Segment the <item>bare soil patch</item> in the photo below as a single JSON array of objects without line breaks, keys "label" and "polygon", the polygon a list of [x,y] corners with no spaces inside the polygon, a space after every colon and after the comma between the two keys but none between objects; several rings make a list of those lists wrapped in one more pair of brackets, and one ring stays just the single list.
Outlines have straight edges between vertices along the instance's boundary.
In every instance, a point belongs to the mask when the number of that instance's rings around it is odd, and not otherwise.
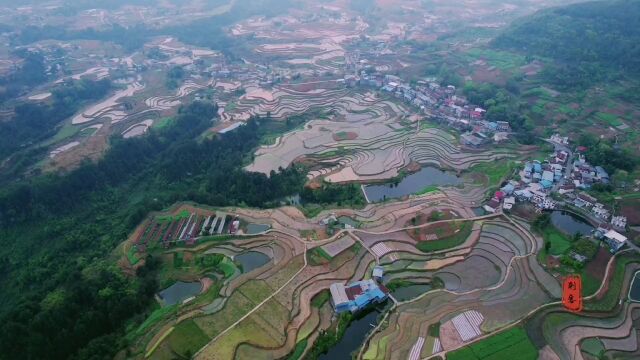
[{"label": "bare soil patch", "polygon": [[621,213],[622,215],[627,217],[628,224],[632,226],[640,225],[640,200],[637,200],[626,200],[622,202]]},{"label": "bare soil patch", "polygon": [[586,268],[586,272],[591,276],[599,280],[601,280],[606,270],[606,266],[612,254],[603,247],[601,247],[597,253],[595,258],[587,264]]},{"label": "bare soil patch", "polygon": [[412,161],[406,166],[405,170],[411,173],[413,173],[418,171],[421,169],[421,165],[418,162]]},{"label": "bare soil patch", "polygon": [[333,134],[333,140],[338,141],[350,140],[354,140],[358,138],[358,134],[354,132],[338,132]]},{"label": "bare soil patch", "polygon": [[[406,230],[407,234],[413,239],[417,241],[428,241],[447,237],[453,235],[458,228],[453,221],[449,223],[438,223],[420,228]],[[447,210],[443,211],[436,211],[432,212],[428,215],[423,213],[418,213],[416,216],[405,223],[404,227],[424,225],[430,222],[442,220],[448,220],[453,218],[453,214]]]}]

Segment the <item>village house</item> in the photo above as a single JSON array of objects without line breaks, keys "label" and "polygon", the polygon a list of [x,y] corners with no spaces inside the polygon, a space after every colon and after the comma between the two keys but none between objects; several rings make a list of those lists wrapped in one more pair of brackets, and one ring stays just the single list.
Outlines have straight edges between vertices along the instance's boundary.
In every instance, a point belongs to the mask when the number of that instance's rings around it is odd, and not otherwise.
[{"label": "village house", "polygon": [[563,195],[574,192],[576,187],[575,186],[574,184],[567,184],[560,186],[560,188],[558,189],[558,193],[562,195]]},{"label": "village house", "polygon": [[512,209],[515,204],[516,200],[515,197],[511,196],[507,197],[506,197],[503,202],[503,209],[508,211]]},{"label": "village house", "polygon": [[603,239],[609,246],[612,252],[616,252],[622,248],[626,244],[627,238],[623,235],[619,233],[614,230],[609,230],[603,235]]},{"label": "village house", "polygon": [[609,218],[610,214],[609,215],[609,210],[605,209],[603,204],[601,204],[597,203],[592,209],[592,213],[596,216],[604,220],[606,220]]},{"label": "village house", "polygon": [[582,192],[577,195],[577,196],[574,202],[574,205],[580,208],[590,208],[594,206],[597,202],[597,199],[583,192]]},{"label": "village house", "polygon": [[556,206],[556,204],[554,200],[548,197],[543,200],[542,202],[537,204],[538,208],[545,210],[551,210],[555,208]]},{"label": "village house", "polygon": [[373,269],[372,274],[373,279],[379,283],[380,283],[383,281],[384,271],[383,267],[379,266],[375,266]]},{"label": "village house", "polygon": [[465,133],[467,134],[463,134],[460,138],[462,144],[465,145],[474,147],[478,147],[484,144],[485,140],[475,134],[471,133]]},{"label": "village house", "polygon": [[504,121],[497,121],[497,131],[502,132],[510,132],[511,130],[510,125],[508,122]]},{"label": "village house", "polygon": [[609,176],[605,169],[600,166],[595,166],[596,178],[596,179],[605,184],[609,183]]},{"label": "village house", "polygon": [[569,138],[567,137],[563,137],[556,133],[557,134],[553,134],[550,138],[550,141],[560,144],[567,145],[569,144]]},{"label": "village house", "polygon": [[611,219],[611,225],[615,228],[623,231],[626,227],[627,223],[627,218],[624,216],[613,216]]},{"label": "village house", "polygon": [[494,213],[500,209],[500,200],[494,197],[488,203],[483,206],[484,210],[490,213]]},{"label": "village house", "polygon": [[520,189],[522,190],[516,190],[514,193],[518,201],[531,201],[533,197],[533,195],[529,190],[525,189]]},{"label": "village house", "polygon": [[537,190],[530,190],[530,191],[532,195],[531,201],[535,204],[541,204],[546,200],[547,196],[547,194],[541,191]]},{"label": "village house", "polygon": [[343,313],[348,311],[354,313],[367,307],[373,304],[377,304],[383,302],[387,299],[389,291],[382,285],[371,279],[370,280],[356,281],[346,286],[341,283],[335,283],[330,286],[331,301],[336,313]]},{"label": "village house", "polygon": [[502,142],[508,140],[508,135],[510,135],[506,132],[496,132],[493,137],[494,141],[495,142],[497,143]]}]

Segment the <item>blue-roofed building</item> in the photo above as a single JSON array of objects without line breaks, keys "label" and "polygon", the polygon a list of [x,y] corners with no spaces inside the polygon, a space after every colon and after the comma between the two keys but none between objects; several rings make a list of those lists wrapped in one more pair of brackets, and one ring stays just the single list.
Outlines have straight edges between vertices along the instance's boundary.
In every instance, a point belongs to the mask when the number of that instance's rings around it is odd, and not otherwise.
[{"label": "blue-roofed building", "polygon": [[370,305],[384,302],[387,299],[389,291],[381,284],[379,284],[373,280],[365,280],[352,283],[346,286],[341,283],[335,283],[330,286],[332,304],[337,314],[349,311],[354,313],[365,308]]},{"label": "blue-roofed building", "polygon": [[532,176],[533,168],[533,164],[527,162],[524,167],[524,175],[526,178],[530,178]]},{"label": "blue-roofed building", "polygon": [[596,166],[595,168],[596,174],[597,179],[606,184],[607,183],[609,182],[609,176],[605,169],[600,166]]},{"label": "blue-roofed building", "polygon": [[548,189],[552,187],[553,186],[553,182],[547,180],[543,180],[539,183],[544,187],[542,188]]},{"label": "blue-roofed building", "polygon": [[373,269],[372,274],[373,279],[379,282],[382,282],[384,274],[384,270],[383,267],[379,266],[375,266]]},{"label": "blue-roofed building", "polygon": [[542,171],[542,167],[540,163],[534,163],[533,166],[533,171],[536,173],[541,173]]},{"label": "blue-roofed building", "polygon": [[501,191],[505,193],[507,195],[512,195],[515,189],[514,185],[510,183],[507,183],[503,188],[502,186]]}]

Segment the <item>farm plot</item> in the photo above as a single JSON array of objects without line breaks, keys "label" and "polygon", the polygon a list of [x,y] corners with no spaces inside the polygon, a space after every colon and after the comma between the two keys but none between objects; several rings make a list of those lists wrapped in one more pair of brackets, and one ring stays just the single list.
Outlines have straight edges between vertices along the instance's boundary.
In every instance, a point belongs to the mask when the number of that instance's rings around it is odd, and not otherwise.
[{"label": "farm plot", "polygon": [[538,358],[538,352],[534,345],[532,344],[523,328],[519,327],[515,327],[505,331],[474,344],[452,352],[447,354],[447,359],[455,360],[494,359],[505,359],[509,358],[528,359],[534,360]]},{"label": "farm plot", "polygon": [[133,125],[126,129],[122,134],[123,138],[128,138],[140,136],[144,134],[149,128],[153,123],[153,120],[149,119],[143,121]]},{"label": "farm plot", "polygon": [[[375,344],[382,338],[387,338],[386,352],[382,354],[378,353],[376,358],[384,358],[393,353],[401,356],[408,356],[416,341],[409,334],[425,336],[429,325],[442,321],[447,322],[452,316],[472,309],[483,315],[484,321],[478,323],[480,332],[484,333],[497,330],[519,319],[526,313],[551,300],[540,283],[548,279],[538,279],[538,272],[533,270],[533,266],[540,267],[535,261],[529,263],[528,258],[511,260],[514,256],[531,256],[532,245],[522,232],[509,223],[500,221],[489,221],[483,227],[480,238],[463,260],[453,265],[447,266],[432,274],[425,273],[421,276],[431,276],[440,280],[448,290],[432,290],[425,295],[400,304],[397,311],[390,316],[389,326],[373,336],[371,343]],[[450,328],[441,326],[439,342],[444,351],[464,344],[463,336],[450,321]],[[431,354],[432,349],[423,350],[423,354]]]},{"label": "farm plot", "polygon": [[[331,308],[322,297],[333,282],[345,283],[369,277],[377,259],[386,269],[385,281],[406,281],[428,287],[417,296],[408,297],[389,317],[389,327],[375,334],[371,342],[376,351],[365,349],[372,358],[384,358],[391,354],[423,356],[438,348],[447,350],[488,332],[498,330],[549,299],[531,267],[538,264],[524,259],[512,261],[513,256],[526,256],[535,247],[520,228],[504,220],[484,220],[475,222],[478,236],[458,247],[426,254],[414,248],[416,241],[404,230],[392,230],[404,226],[417,212],[427,214],[437,211],[447,214],[448,222],[459,223],[460,214],[471,214],[462,206],[458,206],[445,195],[428,194],[409,201],[369,205],[363,210],[340,210],[335,216],[346,216],[365,226],[350,230],[350,235],[305,244],[301,234],[306,230],[318,227],[319,221],[332,211],[307,220],[297,209],[287,207],[273,210],[235,209],[203,209],[183,204],[170,212],[155,214],[137,229],[129,242],[153,254],[161,254],[163,262],[171,268],[162,272],[163,284],[168,279],[190,281],[208,271],[215,284],[211,291],[198,295],[190,303],[178,305],[175,317],[163,317],[153,328],[153,334],[136,343],[136,350],[143,346],[154,359],[176,354],[183,356],[197,353],[197,358],[210,359],[252,356],[260,359],[281,358],[311,345],[321,332],[331,326]],[[231,237],[208,236],[227,233],[230,221],[237,217],[244,223],[270,224],[267,233],[254,236],[238,235]],[[241,274],[230,259],[252,251],[266,254],[272,259],[265,265]],[[323,247],[333,254],[320,264],[314,263],[306,252]],[[200,239],[189,247],[180,246],[166,250],[161,247],[167,242],[187,244],[190,235]],[[215,270],[197,270],[197,265],[210,259],[217,261]],[[443,323],[440,337],[428,335],[429,325]],[[424,338],[424,345],[416,347],[418,337]],[[447,336],[450,326],[457,336]],[[371,228],[387,229],[376,234]],[[438,289],[442,285],[449,290]]]},{"label": "farm plot", "polygon": [[474,246],[464,261],[443,268],[434,275],[443,280],[445,288],[459,292],[466,291],[476,288],[488,287],[502,280],[506,273],[507,267],[514,256],[520,256],[525,254],[529,251],[526,246],[525,240],[508,222],[487,222],[483,225],[478,242]]},{"label": "farm plot", "polygon": [[113,123],[123,120],[127,115],[119,103],[120,100],[126,97],[132,97],[135,93],[144,89],[146,85],[136,82],[128,85],[125,89],[117,91],[114,95],[84,110],[80,113],[73,117],[71,121],[73,125],[81,124],[102,118],[107,118]]},{"label": "farm plot", "polygon": [[[340,101],[331,106],[350,105],[343,110],[347,121],[312,120],[304,129],[295,131],[282,137],[276,145],[260,148],[255,154],[254,162],[245,169],[249,171],[261,172],[267,174],[281,167],[286,168],[299,157],[303,155],[317,163],[323,168],[309,172],[308,178],[324,177],[326,181],[336,183],[358,181],[383,180],[398,176],[400,170],[406,167],[412,162],[459,170],[465,170],[476,164],[509,157],[515,154],[504,151],[491,151],[472,153],[466,153],[453,143],[457,141],[449,134],[436,129],[422,129],[417,132],[401,126],[399,130],[393,130],[392,125],[399,125],[397,116],[402,110],[395,110],[391,103],[382,101],[372,101],[354,93],[351,97],[341,97]],[[349,114],[361,110],[367,110],[371,115],[351,120]],[[342,137],[335,138],[337,134],[349,134]]]}]

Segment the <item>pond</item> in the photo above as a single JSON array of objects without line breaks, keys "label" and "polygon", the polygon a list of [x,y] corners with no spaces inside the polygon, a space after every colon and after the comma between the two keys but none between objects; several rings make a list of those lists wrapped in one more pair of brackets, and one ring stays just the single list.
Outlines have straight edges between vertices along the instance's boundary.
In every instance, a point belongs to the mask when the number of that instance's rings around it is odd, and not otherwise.
[{"label": "pond", "polygon": [[632,280],[629,292],[629,298],[631,301],[635,301],[640,302],[640,272],[636,272]]},{"label": "pond", "polygon": [[261,233],[270,229],[270,225],[264,224],[255,224],[251,223],[247,225],[246,234],[256,234]]},{"label": "pond", "polygon": [[158,295],[162,300],[165,306],[173,305],[180,303],[185,300],[200,293],[203,285],[199,282],[186,282],[178,281],[169,287],[159,292]]},{"label": "pond", "polygon": [[264,265],[270,261],[270,257],[263,253],[256,251],[247,251],[249,252],[244,252],[234,257],[234,261],[236,261],[241,264],[243,273],[247,273]]},{"label": "pond", "polygon": [[366,198],[371,202],[378,202],[386,199],[402,197],[408,195],[417,193],[431,186],[454,186],[462,183],[462,179],[450,172],[443,171],[434,167],[424,167],[419,171],[403,178],[397,185],[391,184],[371,185],[367,185],[363,187]]},{"label": "pond", "polygon": [[574,214],[564,211],[553,211],[551,215],[551,221],[554,226],[561,231],[567,234],[572,236],[577,233],[579,233],[582,235],[590,235],[594,228],[585,220]]},{"label": "pond", "polygon": [[394,298],[399,301],[406,301],[414,298],[423,294],[428,291],[433,287],[427,284],[415,284],[412,285],[400,287],[391,292]]},{"label": "pond", "polygon": [[317,358],[320,360],[351,360],[352,358],[351,353],[359,349],[364,341],[366,336],[377,324],[377,318],[380,313],[376,308],[362,317],[351,322],[345,331],[344,335],[326,354],[322,354]]}]

